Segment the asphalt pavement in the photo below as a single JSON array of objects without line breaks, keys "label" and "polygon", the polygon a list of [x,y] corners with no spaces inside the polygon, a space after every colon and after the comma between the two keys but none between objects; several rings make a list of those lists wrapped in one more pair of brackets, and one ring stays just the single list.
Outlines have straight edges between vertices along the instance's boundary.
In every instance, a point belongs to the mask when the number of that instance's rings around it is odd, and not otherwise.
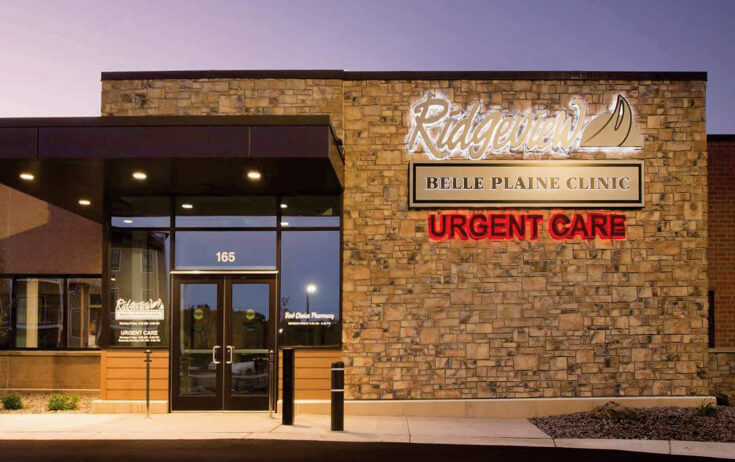
[{"label": "asphalt pavement", "polygon": [[430,462],[439,461],[462,462],[523,462],[527,461],[602,462],[612,461],[635,462],[718,460],[696,457],[617,451],[538,447],[451,445],[388,443],[359,443],[274,440],[209,440],[60,440],[50,441],[46,440],[0,441],[0,460],[11,462],[17,461],[40,462],[72,461],[85,462],[134,462],[141,461],[160,462],[213,461],[324,462],[331,461]]}]

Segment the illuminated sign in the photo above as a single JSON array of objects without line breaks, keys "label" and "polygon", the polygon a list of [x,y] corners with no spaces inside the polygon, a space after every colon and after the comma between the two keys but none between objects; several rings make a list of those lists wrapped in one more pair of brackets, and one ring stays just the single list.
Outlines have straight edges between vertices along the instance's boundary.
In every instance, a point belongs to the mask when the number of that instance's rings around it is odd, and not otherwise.
[{"label": "illuminated sign", "polygon": [[632,110],[628,101],[621,94],[615,98],[609,112],[599,114],[585,124],[587,109],[582,97],[574,97],[568,102],[569,110],[562,110],[553,115],[546,111],[530,111],[522,113],[505,113],[497,107],[484,112],[481,102],[472,102],[466,110],[455,110],[445,95],[428,93],[410,109],[411,127],[406,141],[409,152],[425,152],[432,160],[443,160],[453,156],[460,156],[472,160],[481,160],[492,154],[516,152],[531,153],[553,153],[565,155],[572,150],[608,150],[637,149],[643,147],[643,138],[634,123]]},{"label": "illuminated sign", "polygon": [[415,208],[428,207],[643,207],[643,160],[621,160],[577,161],[567,160],[545,161],[504,160],[479,162],[461,161],[429,162],[411,162],[409,169],[409,206]]},{"label": "illuminated sign", "polygon": [[[544,227],[544,216],[539,214],[518,214],[506,213],[480,214],[445,213],[447,214],[430,214],[428,218],[428,233],[431,239],[436,241],[445,240],[537,240]],[[607,240],[625,239],[625,215],[597,213],[567,215],[563,213],[553,213],[545,226],[550,237],[559,240],[580,238],[584,240],[602,239]]]}]

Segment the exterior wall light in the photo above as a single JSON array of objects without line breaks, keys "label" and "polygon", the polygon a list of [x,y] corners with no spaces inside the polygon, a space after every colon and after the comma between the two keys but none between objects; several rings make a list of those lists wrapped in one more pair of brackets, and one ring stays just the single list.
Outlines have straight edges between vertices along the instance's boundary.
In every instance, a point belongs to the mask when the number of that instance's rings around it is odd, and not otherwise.
[{"label": "exterior wall light", "polygon": [[261,179],[262,176],[260,172],[259,171],[251,170],[247,172],[247,175],[248,179],[256,181]]},{"label": "exterior wall light", "polygon": [[142,181],[146,180],[147,178],[147,174],[144,172],[140,171],[137,171],[133,172],[132,176],[135,180]]},{"label": "exterior wall light", "polygon": [[193,204],[187,203],[185,203],[180,206],[184,209],[189,209],[187,210],[193,209]]},{"label": "exterior wall light", "polygon": [[280,206],[281,209],[285,209],[289,207],[288,206],[286,203],[281,203]]},{"label": "exterior wall light", "polygon": [[35,177],[33,174],[25,172],[21,173],[20,172],[19,178],[25,181],[32,181],[36,178]]},{"label": "exterior wall light", "polygon": [[78,204],[82,206],[89,206],[91,205],[91,201],[87,199],[79,199]]}]

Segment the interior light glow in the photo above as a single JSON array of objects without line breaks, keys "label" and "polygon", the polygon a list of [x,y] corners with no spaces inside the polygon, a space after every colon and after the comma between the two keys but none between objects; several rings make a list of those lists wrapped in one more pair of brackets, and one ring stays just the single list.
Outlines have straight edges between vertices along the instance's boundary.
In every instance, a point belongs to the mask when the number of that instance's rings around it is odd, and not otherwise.
[{"label": "interior light glow", "polygon": [[136,171],[134,172],[133,172],[132,176],[135,180],[142,181],[147,179],[147,174],[144,172],[140,171]]},{"label": "interior light glow", "polygon": [[281,226],[285,227],[288,226],[289,226],[289,222],[283,221],[281,221]]},{"label": "interior light glow", "polygon": [[126,224],[132,224],[133,222],[133,220],[131,219],[125,219],[122,221]]},{"label": "interior light glow", "polygon": [[281,209],[285,209],[289,207],[288,206],[286,203],[281,203],[280,206]]},{"label": "interior light glow", "polygon": [[187,203],[185,203],[181,205],[182,208],[187,209],[193,209],[193,204]]},{"label": "interior light glow", "polygon": [[85,207],[91,205],[91,201],[87,199],[79,199],[78,204]]},{"label": "interior light glow", "polygon": [[33,174],[25,172],[22,173],[21,172],[19,176],[22,180],[27,181],[31,181],[35,179],[35,177]]},{"label": "interior light glow", "polygon": [[260,180],[262,176],[260,172],[259,171],[251,170],[247,172],[247,177],[251,180]]}]

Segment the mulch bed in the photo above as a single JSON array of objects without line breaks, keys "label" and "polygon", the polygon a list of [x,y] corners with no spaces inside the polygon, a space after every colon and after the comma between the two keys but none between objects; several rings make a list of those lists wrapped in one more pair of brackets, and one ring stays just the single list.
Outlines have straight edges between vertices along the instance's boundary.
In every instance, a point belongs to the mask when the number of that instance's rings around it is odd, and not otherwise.
[{"label": "mulch bed", "polygon": [[64,413],[89,413],[91,408],[91,404],[94,399],[98,399],[98,394],[94,393],[72,393],[79,395],[80,399],[78,404],[79,406],[78,410],[60,411],[48,411],[47,408],[50,393],[35,393],[21,392],[20,394],[23,402],[24,408],[19,410],[5,410],[0,403],[0,414],[15,414]]},{"label": "mulch bed", "polygon": [[722,413],[717,417],[695,416],[696,408],[661,407],[657,408],[634,408],[638,418],[633,420],[592,417],[589,412],[584,412],[555,416],[534,418],[530,419],[538,428],[553,438],[633,439],[727,442],[735,442],[735,407],[718,406]]}]

